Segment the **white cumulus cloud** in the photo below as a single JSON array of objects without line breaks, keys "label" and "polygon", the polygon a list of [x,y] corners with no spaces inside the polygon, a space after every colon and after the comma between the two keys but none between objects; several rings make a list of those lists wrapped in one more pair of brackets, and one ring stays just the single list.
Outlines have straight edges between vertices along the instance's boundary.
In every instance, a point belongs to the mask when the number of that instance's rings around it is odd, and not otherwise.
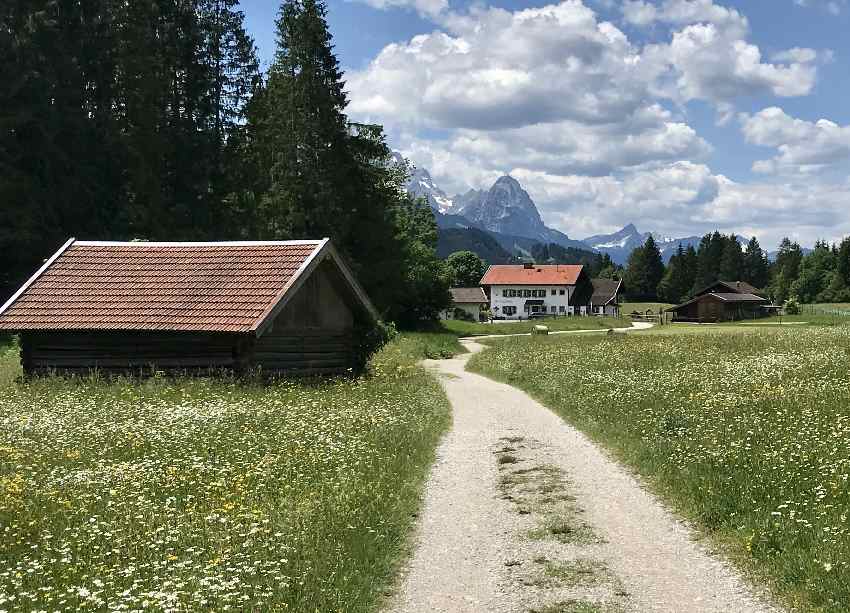
[{"label": "white cumulus cloud", "polygon": [[424,17],[435,18],[448,10],[449,8],[448,0],[358,0],[374,8],[386,10],[396,8],[406,8],[414,10]]},{"label": "white cumulus cloud", "polygon": [[760,146],[776,148],[778,152],[776,156],[768,160],[759,160],[754,164],[753,171],[765,173],[788,171],[807,173],[845,163],[850,157],[850,126],[842,126],[825,119],[811,122],[791,117],[778,107],[769,107],[753,115],[742,114],[740,118],[743,133],[747,142]]}]

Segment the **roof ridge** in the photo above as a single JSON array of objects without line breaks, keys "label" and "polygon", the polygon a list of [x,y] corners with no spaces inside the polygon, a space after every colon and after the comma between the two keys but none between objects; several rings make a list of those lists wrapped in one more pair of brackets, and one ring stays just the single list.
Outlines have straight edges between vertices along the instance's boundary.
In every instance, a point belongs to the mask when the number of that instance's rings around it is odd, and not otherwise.
[{"label": "roof ridge", "polygon": [[74,245],[85,246],[116,246],[139,247],[213,247],[236,246],[282,246],[317,245],[327,240],[327,238],[313,239],[278,241],[163,241],[75,241]]}]

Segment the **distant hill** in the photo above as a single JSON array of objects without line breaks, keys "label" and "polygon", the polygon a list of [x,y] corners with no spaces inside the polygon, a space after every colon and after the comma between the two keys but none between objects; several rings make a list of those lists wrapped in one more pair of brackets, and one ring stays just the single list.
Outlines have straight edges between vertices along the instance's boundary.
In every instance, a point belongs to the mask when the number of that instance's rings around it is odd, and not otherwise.
[{"label": "distant hill", "polygon": [[489,264],[501,264],[510,263],[516,259],[505,249],[492,234],[476,228],[450,228],[438,230],[438,240],[437,253],[439,258],[445,258],[454,252],[467,250],[475,253]]}]

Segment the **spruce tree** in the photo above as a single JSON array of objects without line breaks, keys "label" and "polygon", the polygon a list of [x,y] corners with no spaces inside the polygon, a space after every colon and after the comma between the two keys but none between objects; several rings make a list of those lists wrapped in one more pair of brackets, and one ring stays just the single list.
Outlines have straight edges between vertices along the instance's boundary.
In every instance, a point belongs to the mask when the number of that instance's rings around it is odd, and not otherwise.
[{"label": "spruce tree", "polygon": [[829,287],[833,280],[832,276],[837,266],[835,251],[824,241],[818,241],[813,251],[801,259],[798,274],[791,284],[791,294],[797,297],[801,302],[810,303],[829,300],[826,294]]},{"label": "spruce tree", "polygon": [[799,271],[803,256],[800,245],[786,237],[782,240],[773,269],[769,292],[775,302],[781,303],[792,296],[792,285],[799,275]]},{"label": "spruce tree", "polygon": [[747,246],[744,255],[744,280],[758,288],[765,288],[769,280],[769,263],[766,255],[763,251],[756,237],[752,237]]},{"label": "spruce tree", "polygon": [[265,148],[269,155],[270,188],[262,203],[267,236],[271,238],[302,236],[330,236],[338,240],[347,233],[355,204],[350,199],[353,195],[349,188],[355,170],[349,145],[348,121],[344,113],[347,102],[339,63],[333,52],[324,3],[319,0],[286,0],[281,7],[277,23],[277,52],[269,72],[267,90],[264,97],[263,132],[268,142]]},{"label": "spruce tree", "polygon": [[658,295],[661,300],[672,303],[678,303],[684,300],[693,285],[693,264],[690,258],[696,254],[690,246],[690,254],[680,244],[676,252],[671,258],[667,266],[665,274],[658,286]]},{"label": "spruce tree", "polygon": [[650,235],[644,245],[634,250],[630,255],[624,277],[624,282],[627,294],[632,298],[638,300],[656,300],[658,286],[664,275],[664,267],[663,260],[654,238]]},{"label": "spruce tree", "polygon": [[718,274],[719,280],[730,282],[734,282],[742,280],[744,276],[744,256],[739,242],[736,235],[733,234],[727,237],[722,235],[722,253],[719,266]]}]

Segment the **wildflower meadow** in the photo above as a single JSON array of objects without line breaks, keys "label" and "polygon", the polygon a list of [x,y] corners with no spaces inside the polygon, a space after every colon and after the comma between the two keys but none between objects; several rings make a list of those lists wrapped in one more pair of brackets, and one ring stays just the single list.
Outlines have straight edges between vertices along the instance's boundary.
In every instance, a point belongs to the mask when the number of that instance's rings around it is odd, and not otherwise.
[{"label": "wildflower meadow", "polygon": [[525,389],[633,467],[657,493],[711,537],[710,542],[724,551],[755,580],[771,586],[780,599],[795,610],[840,612],[850,610],[850,325],[827,327],[717,327],[706,333],[703,329],[672,329],[644,334],[598,337],[523,338],[493,342],[494,348],[473,357],[470,368]]},{"label": "wildflower meadow", "polygon": [[449,406],[437,382],[415,363],[422,344],[403,338],[387,346],[373,361],[368,376],[322,383],[297,382],[249,383],[231,379],[69,380],[49,378],[20,382],[15,348],[0,349],[0,610],[217,610],[374,611],[392,582],[393,572],[404,550],[436,443],[449,422]]}]

